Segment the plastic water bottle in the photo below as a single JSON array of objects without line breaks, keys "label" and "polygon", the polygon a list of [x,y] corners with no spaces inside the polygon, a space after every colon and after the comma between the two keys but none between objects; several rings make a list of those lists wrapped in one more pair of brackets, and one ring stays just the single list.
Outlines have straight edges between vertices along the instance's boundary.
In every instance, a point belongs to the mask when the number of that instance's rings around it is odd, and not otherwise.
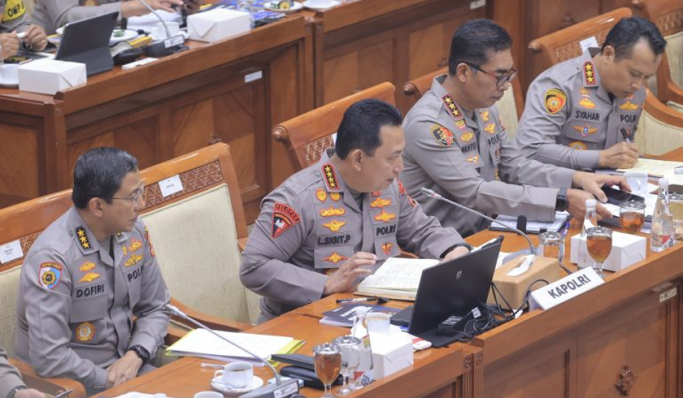
[{"label": "plastic water bottle", "polygon": [[650,240],[650,249],[654,252],[660,252],[674,245],[675,241],[674,234],[673,219],[669,205],[669,180],[662,177],[659,181],[659,191],[652,220]]},{"label": "plastic water bottle", "polygon": [[588,255],[587,244],[587,231],[589,228],[597,226],[597,216],[596,207],[597,203],[595,199],[587,199],[585,204],[586,210],[584,219],[581,231],[578,255],[578,268],[581,269],[593,266],[594,261],[591,256]]},{"label": "plastic water bottle", "polygon": [[373,370],[372,352],[370,338],[367,326],[367,316],[368,308],[364,307],[357,307],[354,325],[351,331],[352,336],[360,339],[362,343],[362,350],[359,365],[355,372],[355,384],[354,389],[360,389],[374,381]]}]

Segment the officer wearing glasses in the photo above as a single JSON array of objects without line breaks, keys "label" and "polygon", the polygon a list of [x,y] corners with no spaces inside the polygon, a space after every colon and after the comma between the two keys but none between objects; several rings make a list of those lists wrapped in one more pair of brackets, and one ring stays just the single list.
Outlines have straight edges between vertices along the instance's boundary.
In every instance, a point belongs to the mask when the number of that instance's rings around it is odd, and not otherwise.
[{"label": "officer wearing glasses", "polygon": [[[493,214],[524,215],[533,220],[554,221],[555,210],[567,210],[575,217],[582,218],[585,211],[585,199],[596,196],[603,201],[606,199],[600,187],[604,182],[617,183],[624,182],[621,178],[590,174],[545,164],[524,158],[502,124],[495,103],[502,98],[516,74],[510,49],[512,40],[505,30],[490,20],[480,19],[467,22],[454,33],[450,53],[448,74],[436,77],[431,88],[408,113],[403,123],[406,139],[404,154],[404,167],[401,178],[410,195],[422,205],[426,213],[440,219],[442,226],[455,228],[465,237],[488,227],[486,220],[427,198],[420,191],[420,187],[427,187],[454,201],[483,212]],[[604,207],[598,206],[600,216],[612,217]]]},{"label": "officer wearing glasses", "polygon": [[159,269],[146,227],[138,218],[139,210],[145,206],[142,197],[144,186],[140,177],[137,160],[126,152],[112,148],[96,148],[85,153],[78,159],[74,172],[73,207],[53,223],[40,235],[27,254],[22,268],[17,309],[18,324],[15,337],[17,356],[32,365],[40,376],[71,378],[84,384],[90,394],[117,385],[154,368],[147,363],[163,341],[170,318],[162,309],[169,301],[169,293]]}]

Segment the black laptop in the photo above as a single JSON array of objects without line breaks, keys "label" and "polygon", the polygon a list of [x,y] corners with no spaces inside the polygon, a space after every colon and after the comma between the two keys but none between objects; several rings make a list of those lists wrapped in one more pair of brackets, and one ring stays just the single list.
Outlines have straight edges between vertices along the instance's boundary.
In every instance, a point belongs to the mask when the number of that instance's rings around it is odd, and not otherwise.
[{"label": "black laptop", "polygon": [[78,62],[86,64],[86,72],[88,76],[108,71],[113,69],[113,61],[109,47],[109,42],[117,20],[118,12],[113,12],[66,24],[55,59],[66,61]]},{"label": "black laptop", "polygon": [[429,341],[436,347],[444,346],[455,340],[452,336],[437,335],[436,330],[438,325],[449,317],[455,315],[463,317],[475,308],[483,305],[487,302],[490,286],[492,281],[501,244],[497,243],[488,246],[448,262],[436,265],[423,270],[414,305],[408,308],[412,309],[410,314],[402,312],[392,316],[392,323],[400,325],[402,317],[409,315],[409,333]]}]

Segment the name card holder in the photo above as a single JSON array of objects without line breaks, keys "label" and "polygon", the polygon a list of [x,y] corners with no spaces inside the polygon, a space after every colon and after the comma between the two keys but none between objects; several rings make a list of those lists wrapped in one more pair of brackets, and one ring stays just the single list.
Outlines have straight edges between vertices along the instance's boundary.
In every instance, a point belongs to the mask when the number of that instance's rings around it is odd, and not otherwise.
[{"label": "name card holder", "polygon": [[542,308],[544,310],[550,309],[590,290],[604,283],[604,280],[591,268],[587,268],[573,273],[557,281],[532,292],[530,299],[530,309]]}]

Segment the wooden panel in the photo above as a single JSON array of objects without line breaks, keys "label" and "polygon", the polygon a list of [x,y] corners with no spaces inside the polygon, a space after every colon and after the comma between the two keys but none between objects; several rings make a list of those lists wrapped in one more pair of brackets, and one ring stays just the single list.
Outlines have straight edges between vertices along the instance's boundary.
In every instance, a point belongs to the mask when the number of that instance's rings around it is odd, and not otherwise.
[{"label": "wooden panel", "polygon": [[38,133],[35,128],[4,123],[0,125],[0,171],[0,206],[6,206],[23,201],[39,195],[40,191],[38,170],[40,163],[40,155],[38,143]]},{"label": "wooden panel", "polygon": [[324,61],[324,103],[328,103],[347,96],[361,90],[359,78],[359,55],[358,51],[353,51]]},{"label": "wooden panel", "polygon": [[617,396],[615,386],[619,381],[619,376],[625,368],[629,369],[635,374],[636,378],[629,395],[635,397],[666,398],[667,382],[669,347],[670,342],[676,344],[677,336],[671,334],[669,328],[671,312],[668,304],[676,305],[676,299],[660,305],[658,293],[650,295],[624,304],[621,308],[603,317],[600,322],[591,322],[589,326],[582,328],[579,334],[579,351],[578,396],[587,398]]},{"label": "wooden panel", "polygon": [[390,40],[385,40],[363,48],[359,52],[359,68],[360,74],[358,78],[361,89],[368,88],[387,81],[391,82],[395,80],[394,68],[394,64],[396,60],[396,55],[394,52],[394,39]]},{"label": "wooden panel", "polygon": [[446,39],[446,33],[444,30],[444,24],[439,24],[430,26],[409,33],[409,71],[410,79],[421,76],[446,66],[448,57],[443,51],[443,44]]},{"label": "wooden panel", "polygon": [[86,139],[74,143],[70,143],[68,147],[68,166],[69,174],[73,176],[73,170],[79,156],[90,149],[105,146],[111,147],[115,146],[114,141],[114,135],[113,131],[103,131],[102,134]]},{"label": "wooden panel", "polygon": [[214,102],[212,99],[206,99],[180,107],[174,109],[172,117],[173,123],[173,155],[178,156],[201,148],[209,144],[213,138],[215,129],[214,122],[214,113],[215,115]]},{"label": "wooden panel", "polygon": [[572,368],[576,367],[576,332],[569,332],[549,340],[545,340],[537,344],[504,359],[484,367],[484,397],[507,398],[539,397],[548,398],[566,398],[575,397],[573,385],[574,374]]}]

